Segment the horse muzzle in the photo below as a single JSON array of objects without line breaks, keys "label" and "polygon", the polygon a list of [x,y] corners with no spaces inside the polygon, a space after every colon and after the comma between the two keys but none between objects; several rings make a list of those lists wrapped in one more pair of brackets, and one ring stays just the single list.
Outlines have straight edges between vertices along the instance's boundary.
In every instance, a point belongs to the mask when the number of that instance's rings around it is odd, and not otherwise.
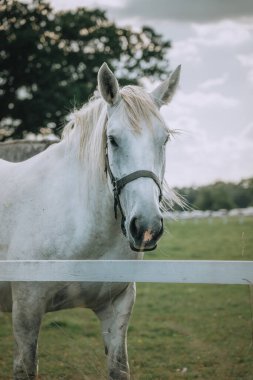
[{"label": "horse muzzle", "polygon": [[130,246],[133,251],[142,252],[147,251],[151,251],[156,249],[158,240],[159,240],[163,233],[163,219],[159,217],[156,218],[151,221],[145,222],[142,217],[136,218],[138,217],[133,217],[129,223],[128,234]]}]

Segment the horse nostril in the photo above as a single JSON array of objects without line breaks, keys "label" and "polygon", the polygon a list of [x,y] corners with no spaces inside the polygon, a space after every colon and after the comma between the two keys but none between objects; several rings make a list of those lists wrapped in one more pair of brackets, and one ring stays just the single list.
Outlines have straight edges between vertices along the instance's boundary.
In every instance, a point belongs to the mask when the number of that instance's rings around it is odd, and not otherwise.
[{"label": "horse nostril", "polygon": [[135,238],[137,238],[140,231],[140,227],[138,221],[136,217],[132,218],[132,219],[130,223],[130,231],[131,235]]}]

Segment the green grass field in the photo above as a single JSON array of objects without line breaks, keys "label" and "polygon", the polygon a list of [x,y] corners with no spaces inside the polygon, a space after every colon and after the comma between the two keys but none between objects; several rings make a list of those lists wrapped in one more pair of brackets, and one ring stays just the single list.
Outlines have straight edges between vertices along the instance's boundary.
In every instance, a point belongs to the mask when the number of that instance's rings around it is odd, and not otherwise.
[{"label": "green grass field", "polygon": [[[253,290],[251,286],[211,285],[153,284],[137,284],[137,300],[129,329],[128,340],[130,366],[133,380],[166,380],[170,379],[229,380],[253,380]],[[39,342],[39,356],[40,380],[98,380],[106,379],[106,363],[97,320],[89,310],[74,309],[62,312],[48,314],[44,319]],[[146,255],[146,259],[176,259],[253,260],[253,220],[248,218],[241,225],[237,219],[229,219],[226,224],[221,220],[176,222],[167,223],[166,232],[157,251]],[[7,314],[0,314],[0,380],[11,380],[12,356],[12,344],[11,316]]]}]

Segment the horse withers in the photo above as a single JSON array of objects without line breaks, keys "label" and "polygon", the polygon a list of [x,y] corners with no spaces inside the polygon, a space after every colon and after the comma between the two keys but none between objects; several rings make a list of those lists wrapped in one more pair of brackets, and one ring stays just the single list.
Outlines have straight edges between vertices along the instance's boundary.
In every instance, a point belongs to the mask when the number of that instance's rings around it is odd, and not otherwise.
[{"label": "horse withers", "polygon": [[[175,91],[179,79],[180,67],[176,69],[168,79],[161,84],[150,94],[138,86],[127,86],[120,89],[117,80],[105,63],[98,72],[98,94],[79,110],[73,113],[63,132],[62,140],[35,156],[23,162],[15,163],[0,160],[0,260],[54,260],[71,259],[75,260],[96,259],[138,260],[143,258],[143,252],[154,249],[163,231],[163,225],[161,208],[164,201],[165,145],[171,135],[159,111],[161,106],[168,103]],[[13,371],[15,380],[36,378],[36,353],[38,336],[42,318],[45,312],[80,306],[92,309],[100,320],[105,349],[108,360],[109,378],[113,380],[130,379],[126,342],[127,327],[136,296],[135,283],[53,283],[1,282],[0,287],[0,310],[12,311],[15,346]]]}]

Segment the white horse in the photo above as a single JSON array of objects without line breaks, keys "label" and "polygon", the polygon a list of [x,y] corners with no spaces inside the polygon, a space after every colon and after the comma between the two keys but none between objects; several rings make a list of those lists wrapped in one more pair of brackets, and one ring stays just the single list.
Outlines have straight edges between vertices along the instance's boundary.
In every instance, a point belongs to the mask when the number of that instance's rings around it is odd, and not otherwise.
[{"label": "white horse", "polygon": [[[98,72],[98,86],[100,94],[78,111],[73,112],[71,121],[64,127],[62,142],[53,145],[43,152],[24,162],[14,163],[0,160],[0,260],[32,259],[36,260],[89,259],[142,259],[144,251],[154,249],[163,231],[161,208],[162,188],[165,165],[165,146],[170,133],[159,112],[160,106],[169,102],[176,88],[179,79],[180,67],[150,94],[136,86],[129,86],[119,89],[117,79],[105,63]],[[108,363],[110,379],[124,380],[130,378],[126,343],[127,327],[135,299],[135,283],[101,283],[7,283],[1,282],[0,287],[0,310],[12,311],[15,346],[13,371],[15,380],[34,379],[36,375],[36,356],[37,341],[42,318],[45,312],[80,306],[92,309],[101,321],[101,326]]]}]

